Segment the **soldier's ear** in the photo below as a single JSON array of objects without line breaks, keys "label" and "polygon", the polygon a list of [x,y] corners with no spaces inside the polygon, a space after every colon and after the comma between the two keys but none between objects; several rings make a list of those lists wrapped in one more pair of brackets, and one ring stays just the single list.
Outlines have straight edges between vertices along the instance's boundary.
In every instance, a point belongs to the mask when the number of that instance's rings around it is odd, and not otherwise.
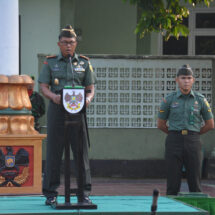
[{"label": "soldier's ear", "polygon": [[195,83],[195,78],[193,76],[193,83]]}]

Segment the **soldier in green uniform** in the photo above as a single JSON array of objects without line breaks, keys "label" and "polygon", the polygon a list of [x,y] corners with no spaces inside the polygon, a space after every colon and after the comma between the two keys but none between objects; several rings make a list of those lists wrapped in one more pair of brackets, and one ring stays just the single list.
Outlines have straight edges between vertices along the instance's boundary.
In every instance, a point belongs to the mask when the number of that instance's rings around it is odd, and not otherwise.
[{"label": "soldier in green uniform", "polygon": [[[37,131],[41,131],[40,130],[39,118],[42,117],[45,113],[45,104],[44,99],[38,92],[34,91],[34,81],[33,84],[27,87],[30,100],[32,105],[32,109],[31,110],[34,117],[34,126]],[[32,80],[34,80],[34,78],[32,75]]]},{"label": "soldier in green uniform", "polygon": [[[211,109],[206,99],[203,95],[192,90],[192,86],[195,80],[193,76],[193,73],[189,65],[184,65],[177,73],[176,81],[179,88],[177,92],[173,92],[166,96],[163,100],[160,107],[157,124],[158,128],[167,134],[165,154],[167,169],[167,195],[177,195],[180,190],[182,171],[183,164],[186,169],[186,173],[189,190],[191,192],[201,192],[200,180],[201,170],[201,144],[200,135],[205,133],[214,128],[214,121]],[[202,121],[204,121],[204,125],[202,127]]]},{"label": "soldier in green uniform", "polygon": [[[96,82],[96,78],[88,58],[84,56],[80,56],[75,53],[75,51],[77,44],[77,37],[71,25],[68,25],[63,29],[59,36],[58,45],[60,49],[60,54],[56,56],[50,56],[46,58],[38,80],[43,94],[46,97],[50,100],[47,115],[47,146],[46,165],[43,183],[43,194],[47,197],[46,204],[47,206],[56,202],[57,193],[56,189],[60,184],[60,166],[63,152],[64,124],[64,112],[63,107],[61,104],[61,97],[60,92],[65,85],[75,85],[84,86],[87,93],[86,96],[86,106],[88,106],[94,97],[94,85]],[[83,158],[82,171],[84,179],[84,193],[78,195],[78,203],[91,203],[89,196],[91,189],[91,179],[88,155],[88,143],[86,123],[84,115],[83,113],[80,121],[82,122],[83,134]],[[76,129],[70,129],[71,138],[70,142],[77,171],[78,168],[77,161],[77,150],[78,138],[80,138],[77,133]],[[72,68],[69,60],[69,56],[72,56]]]}]

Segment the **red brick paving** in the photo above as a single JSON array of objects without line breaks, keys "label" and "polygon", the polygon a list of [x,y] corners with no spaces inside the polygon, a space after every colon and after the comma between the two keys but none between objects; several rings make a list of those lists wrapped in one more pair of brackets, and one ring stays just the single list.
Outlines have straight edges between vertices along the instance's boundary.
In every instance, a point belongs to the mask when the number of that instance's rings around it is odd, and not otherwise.
[{"label": "red brick paving", "polygon": [[[164,179],[130,179],[108,178],[93,178],[92,181],[92,186],[93,184],[91,196],[92,195],[104,195],[121,196],[125,195],[140,196],[151,196],[154,189],[156,188],[160,190],[160,194],[165,197],[166,187],[166,180]],[[212,197],[215,197],[215,180],[202,180],[202,192]],[[185,179],[184,181],[183,179],[181,187],[181,192],[188,192],[188,187]],[[62,179],[62,183],[59,189],[59,194],[64,195],[64,190],[63,181]],[[71,181],[71,187],[75,187],[76,186],[75,181],[73,178]]]}]

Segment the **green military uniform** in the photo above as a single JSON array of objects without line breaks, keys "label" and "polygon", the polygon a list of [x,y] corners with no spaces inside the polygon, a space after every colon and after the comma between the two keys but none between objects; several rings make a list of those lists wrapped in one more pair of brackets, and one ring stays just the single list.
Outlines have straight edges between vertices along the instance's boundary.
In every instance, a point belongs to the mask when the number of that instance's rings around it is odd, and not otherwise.
[{"label": "green military uniform", "polygon": [[167,168],[167,195],[176,195],[180,190],[181,179],[182,173],[182,168],[184,164],[187,176],[188,184],[190,192],[200,192],[201,190],[200,184],[201,164],[201,144],[200,137],[199,133],[201,128],[202,122],[202,117],[204,121],[214,118],[213,117],[210,107],[205,97],[199,93],[191,91],[190,94],[186,95],[182,94],[180,90],[176,92],[171,93],[162,101],[159,112],[158,117],[163,120],[168,120],[169,125],[168,128],[168,135],[166,139],[166,149],[165,153]]},{"label": "green military uniform", "polygon": [[32,106],[32,110],[31,108],[32,114],[34,117],[34,126],[37,131],[39,131],[39,118],[45,114],[45,103],[43,98],[39,93],[35,92],[34,91],[30,97],[30,99]]},{"label": "green military uniform", "polygon": [[[84,86],[88,86],[96,83],[96,78],[91,65],[88,58],[84,56],[79,56],[75,53],[72,59],[72,67],[74,74],[74,76],[71,70],[71,66],[67,58],[63,57],[61,53],[57,56],[48,57],[44,63],[42,70],[39,77],[39,83],[45,83],[50,85],[51,91],[57,94],[62,90],[65,85],[72,85],[74,80],[74,85]],[[43,192],[46,197],[52,197],[57,196],[57,188],[60,184],[60,166],[64,147],[63,142],[65,128],[64,121],[64,110],[62,105],[55,104],[54,102],[50,101],[48,109],[47,118],[47,147],[46,168],[43,183]],[[89,195],[91,188],[91,180],[89,163],[88,154],[88,143],[86,125],[84,114],[81,114],[80,122],[82,122],[83,134],[83,157],[82,161],[84,162],[82,171],[84,178],[84,195]],[[74,160],[76,165],[76,169],[78,168],[77,161],[77,146],[79,137],[75,128],[70,128],[69,133],[71,135],[69,140],[71,145]]]}]

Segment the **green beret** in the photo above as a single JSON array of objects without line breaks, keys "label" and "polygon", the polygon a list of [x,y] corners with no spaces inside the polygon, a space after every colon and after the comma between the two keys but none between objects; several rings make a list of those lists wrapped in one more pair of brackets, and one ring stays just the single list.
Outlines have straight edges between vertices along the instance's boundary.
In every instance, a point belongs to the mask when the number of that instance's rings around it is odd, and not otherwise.
[{"label": "green beret", "polygon": [[59,41],[61,37],[66,37],[70,38],[74,37],[77,38],[77,36],[74,30],[71,25],[67,25],[64,29],[62,29],[60,34],[59,35]]}]

